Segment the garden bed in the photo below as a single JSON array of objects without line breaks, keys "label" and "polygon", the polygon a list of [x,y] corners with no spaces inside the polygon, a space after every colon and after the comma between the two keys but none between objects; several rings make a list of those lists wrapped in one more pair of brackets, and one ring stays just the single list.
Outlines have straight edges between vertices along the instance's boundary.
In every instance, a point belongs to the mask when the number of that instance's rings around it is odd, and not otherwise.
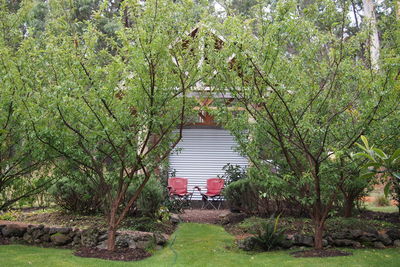
[{"label": "garden bed", "polygon": [[151,256],[151,254],[145,250],[137,248],[138,249],[124,248],[118,249],[114,251],[109,251],[105,249],[89,248],[81,248],[74,252],[75,257],[76,256],[90,258],[97,258],[109,260],[126,261],[135,261],[144,259]]},{"label": "garden bed", "polygon": [[345,256],[349,256],[353,254],[351,253],[338,250],[330,249],[325,249],[321,250],[308,250],[292,252],[291,255],[295,257],[330,257]]}]

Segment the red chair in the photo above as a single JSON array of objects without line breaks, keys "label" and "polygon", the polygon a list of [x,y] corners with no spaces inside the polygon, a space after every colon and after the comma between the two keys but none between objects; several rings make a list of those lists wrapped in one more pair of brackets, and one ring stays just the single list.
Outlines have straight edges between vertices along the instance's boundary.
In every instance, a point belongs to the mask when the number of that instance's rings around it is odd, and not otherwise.
[{"label": "red chair", "polygon": [[222,191],[224,187],[224,179],[218,178],[209,178],[211,179],[207,179],[207,191],[206,193],[202,193],[200,187],[196,186],[195,189],[197,189],[201,195],[202,196],[203,206],[202,204],[202,209],[204,209],[209,206],[213,207],[215,209],[219,209],[221,206],[223,200]]},{"label": "red chair", "polygon": [[169,195],[170,199],[178,200],[190,207],[190,201],[192,197],[193,193],[193,192],[188,193],[190,192],[187,191],[188,179],[186,178],[182,178],[174,177],[168,179],[168,184],[167,189],[168,187]]}]

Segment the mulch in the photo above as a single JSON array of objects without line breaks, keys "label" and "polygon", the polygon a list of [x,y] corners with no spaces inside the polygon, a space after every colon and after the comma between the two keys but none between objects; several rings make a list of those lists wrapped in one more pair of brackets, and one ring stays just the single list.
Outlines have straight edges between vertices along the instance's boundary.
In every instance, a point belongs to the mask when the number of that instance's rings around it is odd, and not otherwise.
[{"label": "mulch", "polygon": [[328,257],[347,256],[352,255],[352,253],[348,252],[346,252],[334,249],[325,249],[319,250],[311,249],[313,250],[298,251],[290,253],[292,256],[297,257]]},{"label": "mulch", "polygon": [[84,247],[77,250],[74,254],[76,256],[90,258],[98,258],[107,260],[124,261],[136,261],[144,259],[151,256],[151,254],[143,249],[135,248],[137,249],[128,248],[124,248],[118,249],[114,251],[109,251],[105,249],[89,248]]},{"label": "mulch", "polygon": [[207,223],[210,224],[218,224],[220,220],[220,216],[221,216],[230,212],[227,210],[211,210],[203,209],[205,210],[199,209],[186,209],[183,213],[179,215],[183,222]]},{"label": "mulch", "polygon": [[395,213],[379,212],[366,210],[362,212],[361,212],[359,216],[359,218],[371,220],[376,220],[383,221],[391,223],[400,223],[400,217],[398,213],[396,211]]}]

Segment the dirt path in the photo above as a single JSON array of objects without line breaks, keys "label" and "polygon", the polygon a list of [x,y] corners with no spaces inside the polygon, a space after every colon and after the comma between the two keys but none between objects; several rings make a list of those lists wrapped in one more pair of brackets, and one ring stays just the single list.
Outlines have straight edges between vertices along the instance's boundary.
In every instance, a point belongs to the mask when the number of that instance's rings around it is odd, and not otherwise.
[{"label": "dirt path", "polygon": [[202,223],[217,224],[220,220],[220,218],[228,214],[230,210],[210,210],[192,209],[188,209],[178,216],[182,217],[181,218],[183,222],[191,222]]}]

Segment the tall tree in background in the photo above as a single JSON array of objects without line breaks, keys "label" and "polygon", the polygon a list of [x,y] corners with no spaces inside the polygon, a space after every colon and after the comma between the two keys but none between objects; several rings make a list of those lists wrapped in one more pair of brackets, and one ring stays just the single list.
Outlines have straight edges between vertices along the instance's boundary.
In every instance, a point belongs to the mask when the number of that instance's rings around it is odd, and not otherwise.
[{"label": "tall tree in background", "polygon": [[363,0],[363,9],[364,17],[366,24],[367,24],[370,31],[369,45],[371,66],[374,68],[372,69],[378,70],[379,68],[380,50],[380,43],[378,31],[377,22],[373,0]]}]

